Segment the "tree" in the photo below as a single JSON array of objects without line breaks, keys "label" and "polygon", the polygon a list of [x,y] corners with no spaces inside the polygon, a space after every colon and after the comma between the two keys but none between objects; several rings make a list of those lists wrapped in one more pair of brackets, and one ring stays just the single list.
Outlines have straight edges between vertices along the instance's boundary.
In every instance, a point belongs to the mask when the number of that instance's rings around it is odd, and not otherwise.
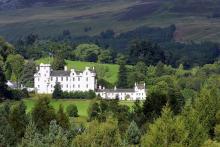
[{"label": "tree", "polygon": [[174,117],[172,112],[169,107],[165,107],[163,110],[162,115],[160,118],[156,119],[154,123],[149,126],[149,130],[147,134],[143,136],[141,143],[141,146],[145,147],[146,146],[162,146],[166,147],[171,146],[186,146],[185,141],[187,137],[187,131],[185,127],[184,121],[179,117]]},{"label": "tree", "polygon": [[[77,135],[72,144],[75,147],[83,147],[100,146],[111,147],[120,146],[121,144],[121,137],[117,126],[117,122],[108,120],[107,122],[103,123],[99,123],[96,121],[91,122],[91,123],[84,133],[80,134],[82,135]],[[96,129],[94,129],[94,126],[96,126]]]},{"label": "tree", "polygon": [[15,76],[17,84],[18,85],[20,84],[23,70],[25,61],[23,57],[21,55],[17,54],[15,55],[10,55],[7,57],[7,61],[5,62],[8,62],[10,64],[12,71]]},{"label": "tree", "polygon": [[9,122],[8,117],[10,112],[10,108],[8,104],[9,103],[5,103],[0,106],[0,125],[1,123],[0,128],[0,146],[15,146],[17,141],[17,140],[14,130],[11,126]]},{"label": "tree", "polygon": [[111,51],[109,50],[104,50],[102,51],[101,52],[101,53],[98,57],[98,62],[101,63],[112,63],[113,62],[112,55]]},{"label": "tree", "polygon": [[32,113],[31,113],[33,121],[36,125],[36,126],[39,130],[41,132],[46,133],[48,131],[49,125],[51,121],[56,119],[56,116],[55,111],[53,107],[51,107],[49,98],[47,97],[39,97],[39,99],[38,99],[36,104],[35,105],[32,110]]},{"label": "tree", "polygon": [[22,78],[22,84],[28,87],[34,87],[34,75],[36,71],[36,65],[34,61],[33,60],[29,60],[24,66],[24,69],[23,70],[21,80]]},{"label": "tree", "polygon": [[56,83],[55,87],[54,85],[54,90],[52,96],[52,98],[58,99],[62,97],[62,94],[63,92],[59,83]]},{"label": "tree", "polygon": [[6,83],[7,82],[4,74],[1,67],[0,68],[0,99],[9,98],[10,97],[10,93],[8,89],[8,87]]},{"label": "tree", "polygon": [[9,43],[5,41],[1,36],[0,38],[0,54],[3,58],[4,63],[5,62],[7,58],[7,57],[9,54],[13,54],[15,52],[15,48]]},{"label": "tree", "polygon": [[62,104],[61,106],[60,104],[59,109],[57,113],[57,117],[56,115],[57,119],[57,121],[58,125],[59,125],[64,129],[68,129],[70,126],[69,118],[65,112],[64,112]]},{"label": "tree", "polygon": [[126,139],[129,144],[139,144],[141,137],[141,133],[136,123],[134,122],[136,121],[132,121],[130,124],[130,125],[127,130],[126,133]]},{"label": "tree", "polygon": [[126,88],[128,86],[127,81],[127,69],[125,64],[123,63],[121,64],[120,65],[119,69],[118,78],[117,87],[120,88]]},{"label": "tree", "polygon": [[66,64],[64,59],[61,53],[57,53],[53,59],[52,65],[52,69],[55,70],[63,70],[65,65]]},{"label": "tree", "polygon": [[28,118],[26,114],[26,107],[23,101],[20,102],[14,105],[11,109],[11,111],[9,115],[9,122],[10,124],[13,128],[18,139],[20,139],[24,136],[26,128],[26,126],[28,123]]},{"label": "tree", "polygon": [[218,111],[216,115],[216,124],[214,129],[215,135],[215,139],[218,141],[220,141],[220,111]]},{"label": "tree", "polygon": [[83,61],[96,62],[97,62],[98,58],[99,53],[100,55],[100,49],[101,51],[100,47],[94,44],[81,44],[79,45],[78,45],[74,51],[74,52],[76,59]]},{"label": "tree", "polygon": [[30,121],[27,127],[23,138],[22,139],[21,144],[19,144],[19,147],[30,147],[43,146],[43,136],[37,132],[37,129],[35,124],[31,121],[31,123]]},{"label": "tree", "polygon": [[78,117],[79,115],[78,114],[78,110],[76,105],[72,104],[68,105],[66,110],[68,115],[70,116],[68,117]]},{"label": "tree", "polygon": [[156,65],[159,61],[164,62],[165,59],[164,54],[164,53],[158,45],[148,41],[134,41],[130,47],[130,55],[129,59],[130,63],[135,64],[139,61],[143,61],[146,65]]}]

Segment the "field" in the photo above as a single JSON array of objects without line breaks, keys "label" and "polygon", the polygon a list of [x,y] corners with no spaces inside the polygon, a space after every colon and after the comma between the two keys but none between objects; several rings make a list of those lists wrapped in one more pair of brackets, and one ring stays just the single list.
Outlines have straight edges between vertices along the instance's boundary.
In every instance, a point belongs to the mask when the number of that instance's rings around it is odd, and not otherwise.
[{"label": "field", "polygon": [[[84,2],[79,1],[75,3],[67,5],[54,5],[50,7],[41,7],[39,6],[28,8],[13,10],[8,10],[0,11],[0,34],[7,39],[12,40],[26,35],[32,33],[36,33],[43,37],[56,36],[62,33],[63,30],[68,29],[75,36],[92,35],[96,35],[107,29],[113,29],[117,34],[123,32],[129,31],[141,26],[149,26],[158,27],[156,26],[164,27],[173,24],[177,25],[177,30],[175,34],[175,39],[178,41],[199,41],[208,40],[220,42],[220,18],[212,18],[212,12],[206,9],[201,12],[194,12],[194,10],[202,10],[201,3],[195,3],[197,4],[195,8],[190,3],[186,6],[174,3],[165,2],[164,0],[135,0],[93,1],[84,0]],[[217,9],[218,4],[214,5],[210,5],[210,9]],[[84,31],[85,27],[90,27],[93,29],[88,32]],[[194,1],[190,0],[186,2]]]},{"label": "field", "polygon": [[[51,106],[53,106],[57,111],[61,103],[65,110],[67,106],[71,104],[75,104],[76,105],[78,109],[78,115],[79,113],[80,117],[84,117],[84,118],[88,116],[87,112],[89,105],[90,104],[92,100],[87,100],[71,99],[63,99],[59,100],[51,100]],[[23,100],[25,104],[27,107],[27,114],[29,111],[30,113],[32,109],[37,100],[36,98],[31,98],[33,99],[25,99]],[[132,106],[134,102],[132,101],[120,101],[120,104],[130,106],[128,107],[132,107]]]},{"label": "field", "polygon": [[[106,70],[107,71],[103,74],[104,76],[103,78],[107,81],[113,84],[115,84],[117,81],[119,66],[120,65],[112,64],[102,64],[90,62],[74,61],[66,60],[67,65],[68,69],[69,69],[73,68],[77,70],[81,70],[85,69],[86,65],[88,67],[95,67],[99,68],[97,67],[102,67],[104,66]],[[44,64],[47,63],[51,63],[52,61],[52,59],[48,58],[43,58],[36,61],[37,64],[44,63]]]}]

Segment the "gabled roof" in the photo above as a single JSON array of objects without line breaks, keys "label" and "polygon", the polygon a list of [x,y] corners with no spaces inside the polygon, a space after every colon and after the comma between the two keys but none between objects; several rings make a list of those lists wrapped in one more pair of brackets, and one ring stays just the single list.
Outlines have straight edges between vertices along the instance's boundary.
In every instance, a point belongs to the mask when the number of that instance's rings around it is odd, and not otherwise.
[{"label": "gabled roof", "polygon": [[70,71],[56,70],[52,71],[51,71],[50,75],[53,76],[57,76],[55,77],[60,76],[70,76]]},{"label": "gabled roof", "polygon": [[133,89],[98,89],[97,92],[101,92],[112,93],[122,93],[120,92],[127,93],[125,92],[129,93],[134,92],[136,91]]}]

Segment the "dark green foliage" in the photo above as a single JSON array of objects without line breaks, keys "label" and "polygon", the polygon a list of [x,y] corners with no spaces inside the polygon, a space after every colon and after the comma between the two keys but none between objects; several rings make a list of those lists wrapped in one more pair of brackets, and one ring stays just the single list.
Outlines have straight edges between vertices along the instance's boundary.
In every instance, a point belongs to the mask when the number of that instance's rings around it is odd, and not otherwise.
[{"label": "dark green foliage", "polygon": [[69,129],[70,125],[69,118],[65,112],[64,113],[63,107],[64,106],[60,105],[58,111],[56,115],[58,115],[56,117],[58,125],[59,125],[64,129]]},{"label": "dark green foliage", "polygon": [[133,42],[130,48],[129,64],[130,63],[135,64],[140,61],[144,62],[147,65],[154,65],[158,63],[159,61],[164,62],[165,58],[164,53],[161,49],[157,44],[153,44],[152,42],[142,41],[137,41]]},{"label": "dark green foliage", "polygon": [[25,105],[22,101],[18,103],[13,106],[12,105],[11,111],[9,115],[9,122],[12,127],[14,130],[17,137],[17,139],[21,139],[24,135],[26,128],[26,127],[28,123],[28,118],[26,114],[26,107]]},{"label": "dark green foliage", "polygon": [[127,130],[126,133],[126,139],[129,144],[139,144],[141,136],[141,133],[136,123],[134,122],[136,121],[132,121],[130,124],[130,125]]},{"label": "dark green foliage", "polygon": [[121,63],[119,69],[118,78],[117,87],[120,88],[126,88],[128,86],[127,81],[127,69],[125,64],[123,63]]},{"label": "dark green foliage", "polygon": [[50,106],[50,102],[49,98],[45,97],[41,97],[41,99],[40,97],[32,110],[31,114],[32,116],[33,121],[36,125],[37,129],[39,129],[39,131],[44,133],[48,131],[49,125],[51,121],[56,119],[56,114],[54,108]]},{"label": "dark green foliage", "polygon": [[63,93],[61,87],[59,83],[56,83],[55,87],[54,85],[54,90],[52,94],[52,98],[56,99],[61,98],[62,98]]},{"label": "dark green foliage", "polygon": [[8,104],[8,103],[1,105],[0,108],[0,146],[15,146],[16,144],[17,139],[15,133],[14,129],[11,126],[9,122],[9,118],[10,108]]},{"label": "dark green foliage", "polygon": [[61,53],[58,53],[54,56],[52,64],[52,69],[55,70],[63,70],[66,63],[65,62],[64,58]]},{"label": "dark green foliage", "polygon": [[10,98],[10,93],[8,89],[8,87],[6,83],[7,83],[7,81],[1,67],[0,68],[0,99]]},{"label": "dark green foliage", "polygon": [[24,67],[21,79],[23,85],[27,87],[34,87],[34,75],[36,71],[36,65],[33,60],[29,60],[24,66]]},{"label": "dark green foliage", "polygon": [[11,99],[20,100],[24,98],[28,98],[29,97],[29,93],[28,93],[27,89],[19,90],[21,89],[11,89],[9,90],[10,94],[10,97]]},{"label": "dark green foliage", "polygon": [[78,117],[79,115],[78,114],[78,110],[76,105],[72,104],[68,105],[66,109],[67,113],[69,116],[70,117]]},{"label": "dark green foliage", "polygon": [[96,95],[94,91],[90,90],[90,91],[81,92],[83,91],[68,92],[62,92],[62,93],[61,97],[58,98],[73,99],[91,99],[96,98]]}]

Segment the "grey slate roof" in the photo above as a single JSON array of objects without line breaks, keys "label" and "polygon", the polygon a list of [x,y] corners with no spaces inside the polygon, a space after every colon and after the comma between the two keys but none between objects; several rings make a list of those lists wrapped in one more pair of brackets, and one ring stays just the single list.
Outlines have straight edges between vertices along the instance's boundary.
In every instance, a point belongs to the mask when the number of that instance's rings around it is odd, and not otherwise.
[{"label": "grey slate roof", "polygon": [[70,76],[70,71],[56,70],[52,71],[51,71],[50,75],[53,76],[57,77],[58,76]]},{"label": "grey slate roof", "polygon": [[110,93],[114,93],[127,92],[128,93],[135,92],[135,90],[133,89],[98,89],[97,92],[103,92]]}]

